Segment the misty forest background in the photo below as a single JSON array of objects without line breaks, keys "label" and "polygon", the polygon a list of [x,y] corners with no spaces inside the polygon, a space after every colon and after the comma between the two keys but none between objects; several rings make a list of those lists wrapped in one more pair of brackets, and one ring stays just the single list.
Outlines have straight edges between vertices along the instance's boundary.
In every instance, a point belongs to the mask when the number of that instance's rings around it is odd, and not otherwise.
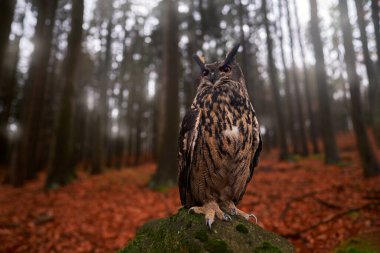
[{"label": "misty forest background", "polygon": [[336,133],[354,131],[364,177],[380,174],[380,166],[375,154],[376,144],[380,146],[380,47],[379,4],[377,0],[302,1],[296,0],[190,0],[186,1],[92,0],[1,0],[0,5],[0,152],[1,172],[4,182],[18,187],[36,178],[40,171],[47,171],[45,187],[50,188],[67,184],[74,180],[78,169],[97,175],[107,169],[118,169],[150,161],[157,161],[158,168],[150,183],[154,187],[176,184],[177,137],[180,120],[193,100],[200,72],[192,58],[193,53],[204,54],[207,63],[223,58],[236,42],[240,42],[242,46],[237,59],[244,72],[250,96],[257,112],[265,145],[264,151],[278,150],[278,159],[287,160],[321,153],[326,163],[339,163],[340,150],[336,143]]},{"label": "misty forest background", "polygon": [[244,212],[254,212],[258,218],[258,225],[289,239],[299,253],[328,253],[352,237],[355,245],[348,244],[347,253],[362,240],[372,240],[378,245],[380,233],[380,127],[380,29],[378,0],[103,0],[0,0],[0,252],[114,252],[128,244],[135,236],[136,230],[149,220],[171,216],[179,210],[180,204],[177,186],[177,138],[181,120],[194,98],[201,73],[193,58],[193,54],[204,55],[207,63],[222,59],[237,42],[241,44],[237,59],[244,72],[248,90],[259,120],[264,145],[259,164],[239,206]]}]

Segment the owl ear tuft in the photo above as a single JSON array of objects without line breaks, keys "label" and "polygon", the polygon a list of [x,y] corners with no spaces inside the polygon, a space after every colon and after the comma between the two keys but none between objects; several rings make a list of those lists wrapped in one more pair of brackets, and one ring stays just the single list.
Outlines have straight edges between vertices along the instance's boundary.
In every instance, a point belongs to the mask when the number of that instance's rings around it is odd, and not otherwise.
[{"label": "owl ear tuft", "polygon": [[224,66],[230,65],[234,60],[240,46],[240,43],[239,43],[235,45],[229,53],[228,53],[223,65]]},{"label": "owl ear tuft", "polygon": [[194,53],[193,58],[197,64],[198,64],[201,69],[202,73],[204,69],[205,71],[205,59],[202,55],[201,57],[196,54],[195,55]]}]

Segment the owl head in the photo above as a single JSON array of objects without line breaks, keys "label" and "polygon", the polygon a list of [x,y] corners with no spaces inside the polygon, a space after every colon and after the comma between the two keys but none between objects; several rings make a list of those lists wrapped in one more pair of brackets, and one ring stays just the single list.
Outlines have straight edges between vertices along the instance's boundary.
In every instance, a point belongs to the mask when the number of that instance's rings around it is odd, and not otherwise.
[{"label": "owl head", "polygon": [[227,55],[225,59],[223,60],[212,63],[205,63],[204,59],[195,54],[193,57],[194,59],[199,66],[201,70],[201,83],[208,82],[215,84],[220,80],[230,80],[235,81],[241,83],[245,85],[244,77],[241,69],[239,65],[235,60],[236,55],[241,44],[236,44],[233,48]]}]

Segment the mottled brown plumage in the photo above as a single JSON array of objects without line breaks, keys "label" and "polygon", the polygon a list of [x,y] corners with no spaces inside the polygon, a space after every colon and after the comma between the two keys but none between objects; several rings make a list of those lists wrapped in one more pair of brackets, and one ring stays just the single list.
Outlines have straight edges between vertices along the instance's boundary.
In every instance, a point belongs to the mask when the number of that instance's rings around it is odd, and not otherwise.
[{"label": "mottled brown plumage", "polygon": [[202,71],[202,75],[196,96],[189,110],[183,119],[179,139],[179,153],[178,158],[180,198],[183,205],[195,212],[205,214],[207,224],[210,228],[216,214],[219,219],[230,220],[228,213],[234,215],[240,215],[248,219],[253,216],[238,210],[236,206],[242,198],[248,184],[252,177],[254,169],[257,164],[262,145],[257,118],[249,99],[243,74],[240,67],[234,60],[238,47],[237,45],[230,53],[224,61],[204,65],[200,58],[195,58]]}]

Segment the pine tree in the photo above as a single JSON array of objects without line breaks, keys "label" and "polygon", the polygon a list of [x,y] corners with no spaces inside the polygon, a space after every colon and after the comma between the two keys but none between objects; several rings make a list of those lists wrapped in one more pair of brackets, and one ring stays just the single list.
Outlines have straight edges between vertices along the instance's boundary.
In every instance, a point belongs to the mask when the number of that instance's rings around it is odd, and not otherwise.
[{"label": "pine tree", "polygon": [[336,143],[334,127],[333,127],[329,96],[327,84],[327,78],[326,69],[323,51],[323,46],[321,37],[320,32],[318,12],[317,1],[315,0],[310,0],[311,25],[310,29],[316,62],[315,69],[318,88],[319,111],[320,125],[324,149],[326,163],[335,163],[340,160]]},{"label": "pine tree", "polygon": [[73,137],[72,132],[73,122],[73,106],[75,94],[75,84],[74,84],[79,57],[81,57],[82,47],[82,30],[84,7],[84,0],[74,0],[72,7],[72,13],[71,30],[68,39],[67,53],[63,64],[64,64],[62,76],[63,82],[63,93],[62,95],[55,134],[54,148],[52,162],[45,184],[46,189],[69,183],[75,176],[74,164],[72,163],[73,153]]},{"label": "pine tree", "polygon": [[360,80],[356,70],[356,58],[353,43],[352,29],[348,15],[348,8],[346,0],[339,0],[339,6],[341,18],[341,27],[343,34],[343,39],[345,51],[344,57],[347,68],[348,79],[350,86],[351,114],[358,148],[363,168],[363,174],[366,176],[372,176],[380,174],[380,165],[372,148],[371,147],[365,125],[363,116],[362,105],[360,95]]}]

